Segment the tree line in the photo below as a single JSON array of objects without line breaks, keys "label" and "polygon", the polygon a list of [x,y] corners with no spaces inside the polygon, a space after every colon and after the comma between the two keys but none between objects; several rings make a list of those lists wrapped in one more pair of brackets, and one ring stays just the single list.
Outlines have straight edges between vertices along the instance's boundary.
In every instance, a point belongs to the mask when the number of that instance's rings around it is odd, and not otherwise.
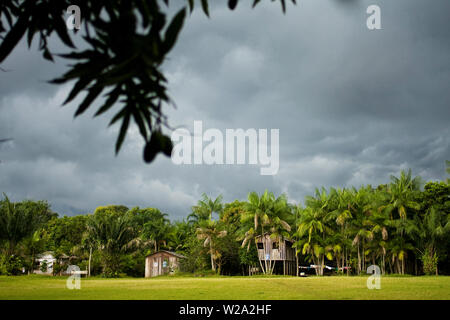
[{"label": "tree line", "polygon": [[316,189],[314,194],[306,197],[303,205],[290,203],[284,194],[277,197],[267,190],[261,194],[250,192],[246,201],[223,202],[222,196],[211,198],[204,194],[185,219],[171,222],[167,215],[156,208],[128,208],[119,204],[95,208],[95,212],[84,215],[60,217],[52,211],[48,202],[27,200],[13,204],[5,194],[0,203],[0,274],[14,275],[34,272],[37,254],[51,250],[57,261],[53,266],[53,274],[59,274],[70,264],[74,264],[94,275],[116,277],[124,275],[142,277],[144,273],[146,255],[165,249],[183,254],[186,258],[181,261],[180,272],[199,274],[247,275],[250,268],[258,267],[263,274],[275,273],[277,261],[258,259],[257,238],[268,235],[275,241],[291,240],[296,253],[297,274],[300,266],[315,264],[316,275],[323,275],[325,264],[336,268],[337,273],[357,275],[364,274],[369,265],[379,265],[382,274],[449,274],[450,224],[450,186],[448,181],[422,183],[421,177],[412,177],[410,170],[401,172],[399,177],[392,176],[390,182],[375,187],[368,185],[358,188],[342,188]]}]

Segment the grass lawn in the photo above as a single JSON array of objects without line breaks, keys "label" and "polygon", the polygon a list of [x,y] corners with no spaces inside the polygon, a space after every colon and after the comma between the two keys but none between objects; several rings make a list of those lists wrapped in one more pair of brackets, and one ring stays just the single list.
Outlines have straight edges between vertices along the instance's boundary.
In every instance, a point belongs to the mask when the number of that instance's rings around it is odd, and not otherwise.
[{"label": "grass lawn", "polygon": [[12,277],[0,276],[0,300],[13,299],[61,299],[65,300],[76,299],[139,299],[143,300],[162,299],[204,300],[213,299],[275,300],[280,299],[366,299],[374,300],[379,299],[443,299],[450,300],[450,277],[446,276],[433,277],[386,276],[381,278],[381,290],[369,290],[366,286],[367,277],[349,277],[343,276],[298,278],[294,277],[208,277],[204,278],[184,277],[161,277],[149,279],[128,278],[120,279],[82,278],[81,285],[81,290],[70,290],[66,288],[66,277],[32,276]]}]

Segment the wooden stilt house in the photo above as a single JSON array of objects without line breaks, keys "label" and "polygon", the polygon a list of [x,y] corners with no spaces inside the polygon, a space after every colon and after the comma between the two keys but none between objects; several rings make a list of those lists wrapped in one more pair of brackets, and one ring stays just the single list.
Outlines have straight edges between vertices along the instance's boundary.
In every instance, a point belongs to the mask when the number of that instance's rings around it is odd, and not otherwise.
[{"label": "wooden stilt house", "polygon": [[291,240],[281,237],[275,239],[271,238],[269,234],[267,234],[263,237],[259,236],[256,240],[258,255],[260,261],[263,266],[265,266],[265,261],[271,261],[271,265],[275,264],[274,270],[274,274],[292,275],[296,275],[296,265],[295,248],[292,247],[293,243]]}]

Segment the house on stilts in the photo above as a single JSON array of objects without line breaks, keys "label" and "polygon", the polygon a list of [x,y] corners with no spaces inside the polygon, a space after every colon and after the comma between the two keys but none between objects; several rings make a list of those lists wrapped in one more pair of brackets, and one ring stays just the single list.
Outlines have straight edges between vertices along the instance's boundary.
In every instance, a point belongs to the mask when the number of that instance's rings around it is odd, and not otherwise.
[{"label": "house on stilts", "polygon": [[265,234],[264,237],[260,236],[256,237],[256,242],[258,254],[258,257],[264,268],[267,263],[273,266],[273,274],[292,275],[296,275],[296,250],[292,246],[294,241],[281,237],[275,238],[271,238],[269,234]]}]

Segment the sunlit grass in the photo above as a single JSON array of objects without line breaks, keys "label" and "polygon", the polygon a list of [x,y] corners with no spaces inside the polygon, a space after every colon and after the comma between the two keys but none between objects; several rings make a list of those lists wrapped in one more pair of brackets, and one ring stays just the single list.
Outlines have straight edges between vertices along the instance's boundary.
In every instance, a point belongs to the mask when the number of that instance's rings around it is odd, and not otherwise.
[{"label": "sunlit grass", "polygon": [[203,278],[185,277],[161,277],[148,279],[136,278],[111,279],[93,278],[81,280],[81,290],[70,290],[66,288],[66,277],[27,276],[11,277],[0,276],[0,299],[139,299],[145,300],[162,299],[186,299],[190,300],[229,299],[242,299],[246,300],[265,299],[338,299],[367,299],[371,300],[384,299],[450,299],[450,276],[430,277],[382,277],[380,290],[369,290],[366,286],[367,277],[348,277],[344,276],[299,278],[293,277],[207,277]]}]

